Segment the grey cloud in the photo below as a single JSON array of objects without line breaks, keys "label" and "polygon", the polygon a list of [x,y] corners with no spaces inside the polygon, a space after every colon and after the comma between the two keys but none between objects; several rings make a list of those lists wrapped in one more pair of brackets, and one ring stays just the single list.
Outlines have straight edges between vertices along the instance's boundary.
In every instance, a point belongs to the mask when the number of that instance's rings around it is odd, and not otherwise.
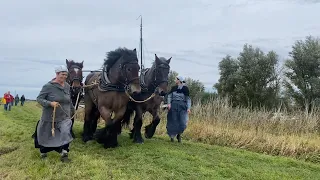
[{"label": "grey cloud", "polygon": [[320,18],[320,4],[312,0],[298,0],[294,1],[284,0],[230,0],[213,2],[209,0],[141,1],[137,2],[129,0],[117,1],[106,1],[98,0],[94,2],[84,0],[50,1],[37,0],[23,1],[12,0],[2,2],[0,9],[0,63],[5,66],[3,74],[11,74],[0,80],[2,84],[12,85],[16,84],[36,86],[40,87],[54,75],[52,66],[56,64],[64,64],[67,57],[78,61],[84,60],[84,70],[98,70],[102,64],[106,52],[120,47],[139,48],[139,20],[135,20],[141,13],[143,16],[143,31],[145,66],[150,66],[154,59],[154,54],[168,58],[173,57],[171,67],[181,74],[201,80],[210,88],[219,79],[218,63],[226,55],[238,56],[244,44],[248,43],[265,51],[274,50],[285,60],[295,40],[302,39],[308,35],[319,36],[320,25],[314,20]]}]

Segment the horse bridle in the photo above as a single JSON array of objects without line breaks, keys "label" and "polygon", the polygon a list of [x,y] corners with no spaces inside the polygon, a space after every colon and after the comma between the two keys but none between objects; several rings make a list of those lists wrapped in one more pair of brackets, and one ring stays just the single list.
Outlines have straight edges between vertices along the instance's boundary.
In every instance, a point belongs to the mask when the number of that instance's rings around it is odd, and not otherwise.
[{"label": "horse bridle", "polygon": [[[170,66],[166,64],[161,64],[157,66],[156,64],[155,67],[153,70],[154,78],[151,84],[153,86],[155,93],[159,87],[161,83],[165,82],[168,83],[168,78],[164,79],[160,79],[160,81],[157,77],[157,75],[161,68],[162,69],[170,69]],[[148,91],[148,87],[146,87],[147,89]],[[145,78],[145,74],[144,77],[142,78]],[[144,81],[146,80],[144,79],[143,79]],[[146,85],[144,84],[143,84],[144,86]]]},{"label": "horse bridle", "polygon": [[83,77],[77,77],[77,76],[72,79],[70,79],[70,71],[74,68],[76,68],[80,70],[82,69],[80,67],[76,65],[72,65],[68,70],[68,75],[67,80],[70,85],[72,85],[73,81],[77,80],[81,83],[79,84],[82,84]]},{"label": "horse bridle", "polygon": [[[117,82],[123,85],[126,91],[127,90],[128,92],[129,88],[129,84],[136,80],[137,79],[139,79],[139,77],[128,79],[127,73],[126,70],[126,66],[129,64],[137,64],[137,62],[123,62],[125,63],[120,63],[118,69],[120,70],[121,76],[125,78],[124,82],[120,81],[122,80],[117,80]],[[107,72],[108,76],[111,76],[110,71],[110,70],[112,67],[109,69],[109,72]],[[106,68],[106,67],[107,66],[103,67]],[[106,72],[106,69],[105,70]]]}]

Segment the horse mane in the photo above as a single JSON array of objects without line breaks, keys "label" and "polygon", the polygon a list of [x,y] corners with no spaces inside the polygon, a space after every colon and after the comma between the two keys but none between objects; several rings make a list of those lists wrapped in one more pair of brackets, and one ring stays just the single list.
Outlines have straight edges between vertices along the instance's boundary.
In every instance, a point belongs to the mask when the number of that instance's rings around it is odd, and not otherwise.
[{"label": "horse mane", "polygon": [[130,50],[126,48],[117,48],[117,49],[113,51],[108,51],[110,52],[106,53],[106,58],[104,60],[104,64],[102,65],[110,67],[114,65],[118,59],[122,56],[124,56],[127,58],[123,58],[128,62],[134,61],[138,62],[138,60],[137,55],[135,50]]},{"label": "horse mane", "polygon": [[[83,66],[81,62],[76,62],[73,60],[68,60],[70,64],[78,66],[81,68],[83,68]],[[69,68],[68,66],[67,68]]]}]

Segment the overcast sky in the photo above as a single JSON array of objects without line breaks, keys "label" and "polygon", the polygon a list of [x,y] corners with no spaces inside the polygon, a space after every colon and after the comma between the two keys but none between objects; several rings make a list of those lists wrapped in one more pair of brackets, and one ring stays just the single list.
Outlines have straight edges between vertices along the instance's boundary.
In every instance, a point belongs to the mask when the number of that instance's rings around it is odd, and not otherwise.
[{"label": "overcast sky", "polygon": [[84,60],[84,69],[91,70],[98,69],[102,64],[106,52],[120,47],[139,48],[140,23],[137,19],[139,15],[143,16],[144,55],[145,66],[149,67],[154,59],[154,54],[168,58],[172,56],[171,69],[184,76],[201,80],[209,90],[219,77],[218,63],[227,54],[237,56],[245,43],[249,43],[266,51],[275,50],[280,56],[281,60],[286,58],[295,40],[304,39],[307,35],[320,36],[320,3],[316,0],[184,0],[163,0],[159,1],[143,0],[120,0],[116,1],[106,0],[57,0],[53,1],[37,0],[20,1],[14,0],[0,0],[0,60],[2,77],[0,81],[0,93],[9,90],[13,93],[24,94],[29,98],[35,98],[43,84],[49,81],[54,75],[54,65],[65,64],[66,58],[78,61]]}]

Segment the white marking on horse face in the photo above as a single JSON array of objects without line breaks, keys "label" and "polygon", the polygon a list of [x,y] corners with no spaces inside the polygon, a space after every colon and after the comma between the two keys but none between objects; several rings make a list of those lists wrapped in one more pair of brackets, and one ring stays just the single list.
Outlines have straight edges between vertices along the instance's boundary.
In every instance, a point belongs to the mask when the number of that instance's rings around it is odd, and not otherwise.
[{"label": "white marking on horse face", "polygon": [[78,68],[74,68],[74,70],[76,73],[77,75],[79,70]]}]

